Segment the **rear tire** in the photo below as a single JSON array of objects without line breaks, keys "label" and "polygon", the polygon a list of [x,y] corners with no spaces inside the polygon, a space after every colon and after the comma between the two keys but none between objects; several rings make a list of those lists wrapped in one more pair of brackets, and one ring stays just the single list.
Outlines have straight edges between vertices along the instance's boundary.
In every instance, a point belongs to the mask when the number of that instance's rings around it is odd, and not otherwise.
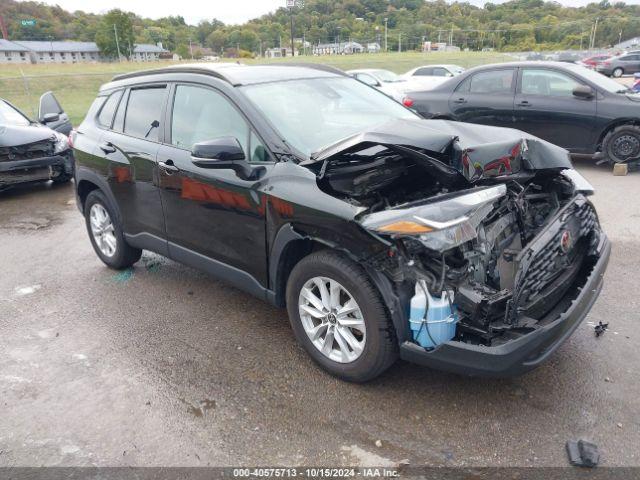
[{"label": "rear tire", "polygon": [[130,267],[141,258],[142,250],[132,247],[126,243],[119,218],[103,193],[99,190],[92,190],[87,197],[84,208],[86,225],[90,240],[95,251],[99,258],[109,267],[118,270]]},{"label": "rear tire", "polygon": [[624,70],[620,67],[616,67],[612,72],[612,76],[616,78],[620,78],[624,74]]},{"label": "rear tire", "polygon": [[603,155],[611,164],[622,163],[640,156],[640,126],[628,124],[619,126],[608,132],[603,141],[602,146],[602,151]]},{"label": "rear tire", "polygon": [[[329,250],[324,250],[305,257],[294,267],[288,280],[286,295],[289,318],[296,338],[315,362],[332,375],[347,381],[365,382],[378,376],[396,361],[398,348],[395,333],[380,293],[360,266],[345,256]],[[325,302],[321,290],[313,288],[316,295],[314,300],[322,310],[324,316],[320,319],[317,308],[314,315],[305,314],[305,308],[312,306],[306,301],[310,286],[319,280],[328,287],[325,292],[329,301]],[[312,329],[325,324],[316,341],[312,340]],[[329,337],[331,344],[326,350],[320,346],[324,331],[324,344]],[[332,285],[337,285],[335,296],[330,291]],[[341,313],[352,309],[357,308],[357,313]],[[352,344],[357,346],[351,351]]]}]

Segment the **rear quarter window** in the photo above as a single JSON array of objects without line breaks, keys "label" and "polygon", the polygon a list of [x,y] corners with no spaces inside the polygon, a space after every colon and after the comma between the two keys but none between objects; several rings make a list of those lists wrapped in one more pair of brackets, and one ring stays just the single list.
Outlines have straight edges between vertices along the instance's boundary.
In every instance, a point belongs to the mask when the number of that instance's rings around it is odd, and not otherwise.
[{"label": "rear quarter window", "polygon": [[115,111],[118,105],[120,98],[123,95],[121,90],[113,93],[108,97],[101,109],[99,115],[98,113],[97,121],[99,125],[105,128],[111,128],[112,123]]}]

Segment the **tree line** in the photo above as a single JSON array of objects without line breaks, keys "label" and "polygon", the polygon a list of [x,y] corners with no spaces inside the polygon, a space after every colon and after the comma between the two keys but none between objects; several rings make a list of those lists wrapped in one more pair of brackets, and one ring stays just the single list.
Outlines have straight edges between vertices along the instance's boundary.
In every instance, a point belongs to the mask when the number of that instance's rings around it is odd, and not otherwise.
[{"label": "tree line", "polygon": [[[304,45],[330,44],[352,40],[361,43],[377,43],[391,51],[419,50],[424,41],[451,43],[463,49],[478,50],[489,48],[506,51],[550,50],[587,48],[592,42],[595,48],[609,47],[622,40],[640,35],[640,6],[605,0],[577,8],[539,0],[515,0],[500,4],[487,3],[483,9],[466,2],[455,2],[415,0],[306,0],[304,4],[292,9],[282,8],[239,25],[227,25],[215,18],[189,26],[180,15],[153,20],[118,10],[113,10],[104,15],[66,11],[58,6],[49,6],[38,2],[2,0],[0,10],[12,39],[96,41],[105,55],[116,56],[115,32],[117,31],[121,54],[127,56],[135,44],[161,42],[165,48],[186,58],[202,56],[204,47],[220,55],[255,55],[269,48],[290,46],[290,20],[293,15],[296,47],[303,51]],[[35,20],[35,25],[23,25],[22,20]]]}]

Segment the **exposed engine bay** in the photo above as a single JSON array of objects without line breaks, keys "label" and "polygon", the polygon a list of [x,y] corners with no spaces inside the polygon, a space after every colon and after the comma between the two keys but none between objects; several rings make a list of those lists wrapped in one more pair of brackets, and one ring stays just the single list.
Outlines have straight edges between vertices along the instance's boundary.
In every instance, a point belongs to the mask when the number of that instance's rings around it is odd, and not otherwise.
[{"label": "exposed engine bay", "polygon": [[327,193],[362,208],[356,221],[390,247],[385,254],[369,260],[377,270],[384,272],[411,303],[410,321],[414,323],[413,314],[428,319],[430,306],[438,305],[439,315],[425,341],[422,325],[414,329],[415,342],[426,348],[439,345],[434,328],[442,326],[446,318],[455,323],[447,339],[492,347],[534,330],[567,301],[570,290],[579,288],[577,277],[594,264],[589,260],[597,245],[599,228],[595,212],[582,193],[589,194],[579,184],[582,179],[575,171],[564,168],[539,169],[530,167],[528,142],[524,140],[504,148],[495,160],[481,164],[473,161],[472,151],[456,150],[455,142],[441,153],[398,145],[365,143],[330,156],[317,169],[319,187]]}]

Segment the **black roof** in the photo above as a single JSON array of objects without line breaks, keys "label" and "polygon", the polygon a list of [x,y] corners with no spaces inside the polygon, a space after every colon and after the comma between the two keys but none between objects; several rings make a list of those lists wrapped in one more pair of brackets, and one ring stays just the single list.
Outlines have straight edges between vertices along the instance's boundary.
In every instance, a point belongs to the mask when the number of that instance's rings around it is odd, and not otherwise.
[{"label": "black roof", "polygon": [[215,64],[200,63],[196,64],[189,64],[177,65],[156,69],[135,72],[119,75],[113,78],[113,81],[170,73],[194,73],[212,76],[228,82],[235,86],[255,84],[283,80],[292,80],[306,78],[345,76],[344,72],[338,69],[324,65],[316,64],[292,63],[286,63],[275,65],[264,65],[250,66],[231,63],[223,63]]}]

